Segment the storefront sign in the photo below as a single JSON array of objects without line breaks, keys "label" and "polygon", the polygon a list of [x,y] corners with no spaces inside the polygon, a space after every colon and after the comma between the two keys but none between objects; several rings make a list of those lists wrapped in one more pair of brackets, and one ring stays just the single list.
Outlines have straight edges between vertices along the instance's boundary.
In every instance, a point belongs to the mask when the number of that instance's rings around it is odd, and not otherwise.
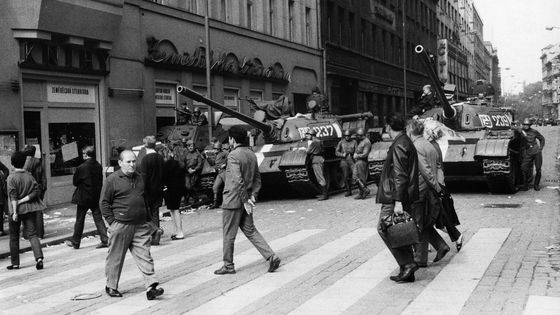
[{"label": "storefront sign", "polygon": [[[211,71],[217,73],[229,73],[239,75],[249,76],[264,79],[279,80],[289,82],[291,81],[291,74],[284,71],[283,67],[278,61],[265,68],[259,58],[250,58],[246,57],[240,58],[232,52],[218,52],[210,51],[210,63]],[[147,40],[149,45],[148,52],[148,57],[145,58],[146,63],[171,67],[179,69],[185,68],[190,69],[194,68],[199,69],[206,69],[206,53],[204,47],[197,47],[192,54],[184,52],[180,55],[174,44],[170,41],[166,39],[160,41],[152,37]]]},{"label": "storefront sign", "polygon": [[155,92],[155,103],[158,104],[170,104],[175,105],[176,103],[176,91],[175,86],[165,85],[156,85]]},{"label": "storefront sign", "polygon": [[47,101],[50,102],[75,103],[95,103],[95,86],[85,85],[74,85],[58,83],[47,83]]},{"label": "storefront sign", "polygon": [[448,80],[448,44],[447,39],[441,39],[439,40],[438,41],[437,56],[438,68],[438,75],[440,79],[445,84]]}]

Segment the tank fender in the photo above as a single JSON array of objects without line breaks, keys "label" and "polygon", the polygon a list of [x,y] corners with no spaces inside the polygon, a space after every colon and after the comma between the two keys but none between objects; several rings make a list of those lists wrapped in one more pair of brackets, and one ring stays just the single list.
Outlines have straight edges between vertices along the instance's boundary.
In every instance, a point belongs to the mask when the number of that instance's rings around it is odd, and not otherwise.
[{"label": "tank fender", "polygon": [[508,146],[511,139],[482,139],[477,142],[475,153],[475,157],[508,157]]},{"label": "tank fender", "polygon": [[306,161],[307,155],[306,150],[299,149],[297,150],[293,150],[287,151],[282,154],[281,159],[279,164],[279,168],[292,167],[299,167],[304,166],[306,165]]},{"label": "tank fender", "polygon": [[372,145],[371,150],[368,156],[368,161],[370,162],[379,161],[383,161],[386,159],[388,151],[392,143],[392,141],[381,141],[379,142],[374,142]]}]

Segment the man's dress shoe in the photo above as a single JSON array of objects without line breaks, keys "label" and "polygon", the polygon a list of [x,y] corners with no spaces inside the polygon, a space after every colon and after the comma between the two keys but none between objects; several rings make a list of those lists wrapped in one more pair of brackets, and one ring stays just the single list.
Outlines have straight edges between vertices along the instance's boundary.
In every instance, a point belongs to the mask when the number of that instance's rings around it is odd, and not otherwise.
[{"label": "man's dress shoe", "polygon": [[445,257],[445,255],[449,252],[450,248],[448,247],[446,247],[442,249],[437,251],[436,257],[435,257],[433,262],[437,262]]},{"label": "man's dress shoe", "polygon": [[146,292],[147,300],[153,300],[158,296],[162,295],[164,293],[164,289],[162,288],[157,288],[157,283],[153,284],[152,285],[148,291]]},{"label": "man's dress shoe", "polygon": [[235,274],[236,272],[234,268],[228,268],[225,266],[223,266],[219,269],[214,271],[214,274],[219,275],[231,274]]},{"label": "man's dress shoe", "polygon": [[107,294],[111,297],[122,297],[122,294],[117,290],[112,288],[106,287],[105,286],[105,290]]},{"label": "man's dress shoe", "polygon": [[397,283],[401,283],[414,282],[415,280],[415,276],[414,274],[418,267],[416,263],[413,263],[405,265],[403,272],[400,278],[396,280]]},{"label": "man's dress shoe", "polygon": [[278,269],[279,266],[281,262],[281,259],[276,256],[277,255],[272,255],[269,259],[269,265],[268,272],[273,272]]}]

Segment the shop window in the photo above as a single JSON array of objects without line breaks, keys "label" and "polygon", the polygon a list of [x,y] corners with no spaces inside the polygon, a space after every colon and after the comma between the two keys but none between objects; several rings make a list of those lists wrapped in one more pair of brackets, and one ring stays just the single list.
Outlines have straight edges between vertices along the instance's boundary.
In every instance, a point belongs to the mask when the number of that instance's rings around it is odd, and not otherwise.
[{"label": "shop window", "polygon": [[76,167],[80,165],[83,161],[81,154],[81,150],[88,145],[95,145],[95,123],[50,123],[48,127],[49,133],[49,139],[50,153],[49,160],[51,167],[51,177],[70,175],[74,173]]},{"label": "shop window", "polygon": [[228,107],[237,111],[239,111],[239,89],[225,88],[224,91],[224,104],[227,108]]},{"label": "shop window", "polygon": [[259,90],[252,90],[251,89],[249,98],[254,101],[257,102],[259,102],[263,100],[263,92]]}]

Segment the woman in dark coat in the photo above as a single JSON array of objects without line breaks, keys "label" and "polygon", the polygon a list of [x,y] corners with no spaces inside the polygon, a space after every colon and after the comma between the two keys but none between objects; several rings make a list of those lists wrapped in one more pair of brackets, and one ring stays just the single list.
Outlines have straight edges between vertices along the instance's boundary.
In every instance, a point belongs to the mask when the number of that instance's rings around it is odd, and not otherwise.
[{"label": "woman in dark coat", "polygon": [[171,237],[172,240],[184,239],[184,235],[182,229],[182,221],[179,209],[181,199],[185,192],[184,177],[185,179],[184,169],[180,167],[180,163],[174,158],[174,152],[167,147],[163,147],[159,152],[164,156],[164,174],[163,178],[164,188],[164,198],[167,209],[169,210],[175,227],[175,232]]}]

